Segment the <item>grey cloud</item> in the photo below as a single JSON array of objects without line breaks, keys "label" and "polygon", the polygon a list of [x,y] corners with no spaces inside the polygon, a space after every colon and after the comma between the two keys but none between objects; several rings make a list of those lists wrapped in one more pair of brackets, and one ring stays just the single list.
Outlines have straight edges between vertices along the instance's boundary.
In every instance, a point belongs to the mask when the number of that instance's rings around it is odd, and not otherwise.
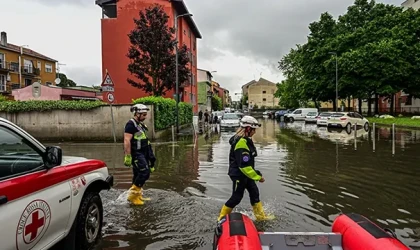
[{"label": "grey cloud", "polygon": [[102,80],[101,77],[102,73],[100,67],[65,67],[67,68],[62,68],[62,72],[69,78],[71,79],[78,85],[90,86],[95,85],[97,86],[101,84]]},{"label": "grey cloud", "polygon": [[94,4],[94,0],[24,0],[27,1],[36,2],[50,6],[59,5],[79,5],[86,6]]},{"label": "grey cloud", "polygon": [[[353,4],[354,0],[269,0],[260,1],[226,0],[199,1],[187,0],[186,2],[194,16],[196,22],[203,35],[203,44],[211,44],[216,47],[229,50],[237,54],[253,57],[257,60],[271,60],[274,64],[296,44],[305,42],[308,31],[308,24],[319,19],[321,13],[328,11],[336,17],[345,12],[348,6]],[[228,35],[227,39],[220,41],[216,35],[224,30]],[[401,1],[397,0],[389,0],[384,2],[400,5]]]}]

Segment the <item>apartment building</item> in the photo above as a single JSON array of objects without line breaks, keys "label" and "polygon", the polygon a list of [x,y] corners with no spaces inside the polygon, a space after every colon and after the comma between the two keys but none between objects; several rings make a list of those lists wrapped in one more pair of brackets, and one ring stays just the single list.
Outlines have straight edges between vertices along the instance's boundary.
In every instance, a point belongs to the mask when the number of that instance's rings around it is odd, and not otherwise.
[{"label": "apartment building", "polygon": [[23,88],[30,85],[35,82],[39,82],[42,84],[48,84],[53,85],[56,78],[56,63],[57,61],[30,49],[8,43],[7,32],[1,32],[0,39],[0,94],[6,95],[10,95],[13,89]]},{"label": "apartment building", "polygon": [[410,8],[412,8],[416,10],[420,9],[420,0],[407,0],[405,1],[401,4],[405,9],[412,7]]},{"label": "apartment building", "polygon": [[242,86],[242,90],[244,95],[248,95],[248,105],[250,109],[256,106],[260,108],[263,107],[271,107],[278,106],[279,98],[274,97],[274,93],[276,92],[277,88],[276,84],[263,78],[261,78],[257,81],[254,80]]},{"label": "apartment building", "polygon": [[198,79],[197,77],[198,83],[198,100],[199,110],[211,110],[212,87],[212,79],[213,77],[210,71],[200,69],[197,70],[198,74]]},{"label": "apartment building", "polygon": [[[134,99],[150,95],[139,89],[132,86],[127,82],[127,78],[132,77],[126,66],[130,63],[127,55],[130,45],[127,34],[134,28],[133,18],[139,18],[139,11],[155,4],[162,5],[169,17],[168,25],[173,28],[176,21],[178,29],[177,36],[179,45],[185,45],[191,50],[189,67],[191,70],[191,80],[180,84],[181,101],[193,104],[194,112],[198,112],[197,95],[197,39],[201,39],[202,37],[193,19],[189,14],[189,12],[183,0],[154,0],[142,1],[122,0],[96,0],[96,4],[102,8],[101,30],[102,36],[102,70],[104,79],[107,69],[112,77],[114,84],[114,103],[123,104],[131,103],[133,98]],[[165,97],[174,98],[175,88],[166,93]]]}]

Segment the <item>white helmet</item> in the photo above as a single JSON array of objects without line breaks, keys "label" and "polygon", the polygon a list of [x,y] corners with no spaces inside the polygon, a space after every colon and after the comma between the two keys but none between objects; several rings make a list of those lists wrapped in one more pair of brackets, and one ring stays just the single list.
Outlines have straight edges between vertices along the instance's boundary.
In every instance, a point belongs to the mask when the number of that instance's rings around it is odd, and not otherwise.
[{"label": "white helmet", "polygon": [[130,112],[134,113],[132,114],[141,113],[146,113],[150,110],[149,109],[146,105],[142,104],[137,104],[133,105],[130,109]]},{"label": "white helmet", "polygon": [[256,128],[261,127],[261,125],[258,121],[258,120],[251,116],[244,116],[240,121],[240,126],[243,127],[247,127]]}]

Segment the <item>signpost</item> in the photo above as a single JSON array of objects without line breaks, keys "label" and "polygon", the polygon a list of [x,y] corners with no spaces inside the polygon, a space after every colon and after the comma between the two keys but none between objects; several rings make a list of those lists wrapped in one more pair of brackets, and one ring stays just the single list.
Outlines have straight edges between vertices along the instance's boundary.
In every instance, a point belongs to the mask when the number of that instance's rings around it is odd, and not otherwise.
[{"label": "signpost", "polygon": [[114,141],[115,144],[116,142],[116,138],[115,125],[113,113],[112,104],[114,101],[115,100],[114,95],[114,84],[109,74],[108,70],[106,70],[106,74],[104,79],[101,85],[102,89],[102,92],[108,92],[106,96],[107,99],[110,105],[111,114],[112,124],[112,130]]}]

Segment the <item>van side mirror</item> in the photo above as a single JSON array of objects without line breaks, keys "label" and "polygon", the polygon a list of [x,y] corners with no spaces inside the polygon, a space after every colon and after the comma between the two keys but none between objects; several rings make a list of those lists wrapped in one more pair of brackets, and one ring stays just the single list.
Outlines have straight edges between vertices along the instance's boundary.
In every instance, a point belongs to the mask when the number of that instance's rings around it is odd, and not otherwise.
[{"label": "van side mirror", "polygon": [[49,169],[61,165],[62,161],[62,150],[60,147],[56,146],[50,146],[46,148],[44,163],[48,170]]}]

